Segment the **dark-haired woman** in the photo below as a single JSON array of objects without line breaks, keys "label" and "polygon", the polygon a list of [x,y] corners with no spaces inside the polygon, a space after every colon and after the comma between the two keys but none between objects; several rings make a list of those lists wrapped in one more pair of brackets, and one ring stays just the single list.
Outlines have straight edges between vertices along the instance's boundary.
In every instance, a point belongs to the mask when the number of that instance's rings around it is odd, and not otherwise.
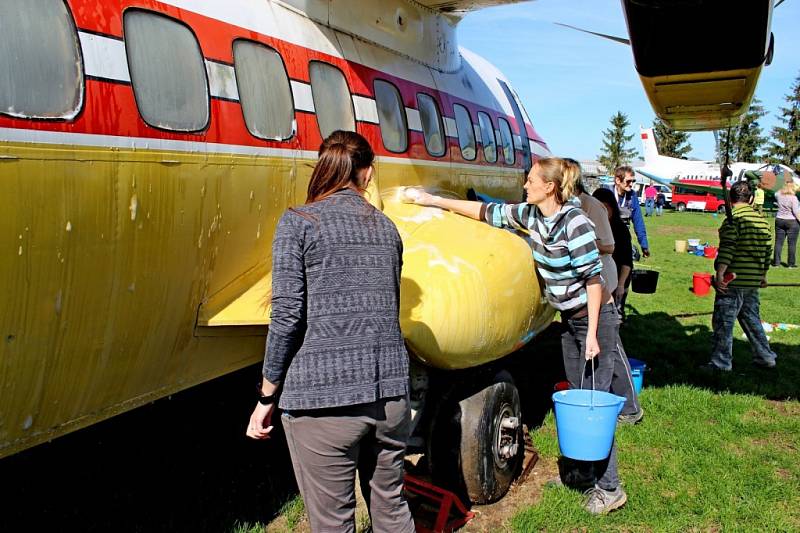
[{"label": "dark-haired woman", "polygon": [[297,480],[313,531],[355,531],[355,475],[357,469],[375,532],[414,532],[414,524],[402,492],[404,453],[411,425],[408,398],[408,358],[399,324],[399,297],[402,242],[394,224],[363,197],[372,176],[374,153],[366,140],[356,133],[337,131],[324,140],[308,188],[306,205],[288,210],[279,221],[273,244],[272,311],[258,402],[250,418],[247,435],[256,439],[268,439],[276,401],[283,411],[282,420]]},{"label": "dark-haired woman", "polygon": [[[630,284],[630,276],[633,266],[631,237],[627,226],[622,219],[617,201],[612,191],[602,188],[594,191],[593,196],[601,202],[606,210],[615,244],[615,248],[612,257],[616,265],[618,276],[617,285],[613,295],[618,306],[622,300],[626,286]],[[626,398],[626,403],[619,417],[620,423],[635,424],[642,420],[644,413],[639,403],[633,382],[629,361],[621,340],[618,335],[617,344],[619,356],[615,361],[614,373],[610,391]]]}]

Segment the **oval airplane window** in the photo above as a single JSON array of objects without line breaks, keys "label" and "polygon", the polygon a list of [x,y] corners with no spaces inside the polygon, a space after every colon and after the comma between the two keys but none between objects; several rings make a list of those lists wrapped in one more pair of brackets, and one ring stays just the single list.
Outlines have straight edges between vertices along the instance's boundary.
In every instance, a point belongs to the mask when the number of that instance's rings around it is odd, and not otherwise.
[{"label": "oval airplane window", "polygon": [[293,136],[294,105],[290,82],[281,56],[273,49],[259,43],[243,40],[236,40],[233,45],[234,67],[241,106],[247,128],[253,136],[268,140],[286,140]]},{"label": "oval airplane window", "polygon": [[505,118],[498,118],[498,120],[503,152],[506,164],[513,165],[515,161],[515,152],[512,132],[509,124]]},{"label": "oval airplane window", "polygon": [[350,91],[343,73],[337,68],[330,64],[318,61],[310,61],[309,70],[313,100],[319,128],[323,140],[336,130],[355,131],[355,121],[352,98]]},{"label": "oval airplane window", "polygon": [[462,156],[465,160],[475,160],[477,154],[476,147],[475,133],[469,112],[465,107],[459,104],[454,104],[454,111],[460,148]]},{"label": "oval airplane window", "polygon": [[408,128],[405,107],[398,89],[393,84],[379,79],[374,81],[375,97],[379,121],[384,147],[391,152],[401,153],[406,151],[408,147]]},{"label": "oval airplane window", "polygon": [[446,150],[445,137],[443,130],[443,125],[441,115],[435,99],[429,95],[424,93],[417,93],[417,105],[420,116],[426,148],[431,156],[440,157],[444,155]]},{"label": "oval airplane window", "polygon": [[82,61],[77,31],[70,12],[63,1],[1,0],[0,5],[0,97],[0,113],[16,117],[29,118],[70,120],[76,117],[82,106],[84,82]]},{"label": "oval airplane window", "polygon": [[487,162],[494,163],[497,161],[497,152],[494,128],[490,118],[488,114],[479,111],[478,114],[479,123],[481,134],[481,140],[484,150],[484,155]]},{"label": "oval airplane window", "polygon": [[159,14],[138,10],[129,10],[124,13],[124,34],[129,67],[135,99],[141,116],[146,123],[153,127],[176,131],[193,132],[203,130],[208,124],[210,115],[209,106],[210,101],[205,61],[198,43],[192,31],[181,22]]}]

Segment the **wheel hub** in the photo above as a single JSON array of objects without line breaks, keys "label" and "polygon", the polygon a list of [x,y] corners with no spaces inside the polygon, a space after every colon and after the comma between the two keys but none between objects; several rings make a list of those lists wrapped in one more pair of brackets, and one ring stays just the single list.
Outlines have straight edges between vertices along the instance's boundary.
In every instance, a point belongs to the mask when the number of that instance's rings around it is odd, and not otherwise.
[{"label": "wheel hub", "polygon": [[502,407],[496,420],[492,450],[494,459],[497,465],[502,468],[506,467],[508,461],[515,457],[518,451],[518,444],[517,439],[519,424],[519,417],[515,415],[511,405],[505,404]]}]

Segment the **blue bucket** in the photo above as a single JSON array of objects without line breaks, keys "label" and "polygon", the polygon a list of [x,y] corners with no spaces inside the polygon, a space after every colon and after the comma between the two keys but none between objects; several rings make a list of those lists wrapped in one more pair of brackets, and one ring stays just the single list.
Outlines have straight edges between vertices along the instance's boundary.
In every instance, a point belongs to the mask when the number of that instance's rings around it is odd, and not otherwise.
[{"label": "blue bucket", "polygon": [[632,358],[628,358],[629,363],[631,368],[631,373],[635,390],[637,395],[640,393],[643,387],[643,383],[644,373],[647,366],[646,363],[640,360]]},{"label": "blue bucket", "polygon": [[554,403],[556,424],[560,450],[563,456],[577,460],[590,461],[602,460],[608,457],[612,446],[618,415],[622,409],[626,399],[606,392],[587,390],[572,389],[554,393],[552,397]]}]

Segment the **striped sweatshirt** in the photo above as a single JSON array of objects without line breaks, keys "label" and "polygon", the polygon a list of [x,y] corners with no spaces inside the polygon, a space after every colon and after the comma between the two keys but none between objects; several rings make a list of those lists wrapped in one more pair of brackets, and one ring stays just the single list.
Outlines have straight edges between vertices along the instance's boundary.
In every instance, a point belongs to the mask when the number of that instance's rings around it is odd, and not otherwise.
[{"label": "striped sweatshirt", "polygon": [[719,230],[720,243],[715,267],[719,265],[728,265],[727,272],[733,272],[738,276],[730,283],[730,287],[751,288],[759,286],[769,267],[772,257],[772,234],[768,222],[749,205],[737,205],[732,211],[732,222],[724,221]]},{"label": "striped sweatshirt", "polygon": [[545,283],[545,295],[550,304],[559,311],[577,310],[587,304],[586,281],[601,274],[602,268],[594,230],[592,224],[584,213],[574,205],[567,203],[552,217],[544,217],[537,207],[528,203],[515,204],[489,203],[482,206],[482,218],[491,226],[525,231],[529,234],[537,269]]}]

